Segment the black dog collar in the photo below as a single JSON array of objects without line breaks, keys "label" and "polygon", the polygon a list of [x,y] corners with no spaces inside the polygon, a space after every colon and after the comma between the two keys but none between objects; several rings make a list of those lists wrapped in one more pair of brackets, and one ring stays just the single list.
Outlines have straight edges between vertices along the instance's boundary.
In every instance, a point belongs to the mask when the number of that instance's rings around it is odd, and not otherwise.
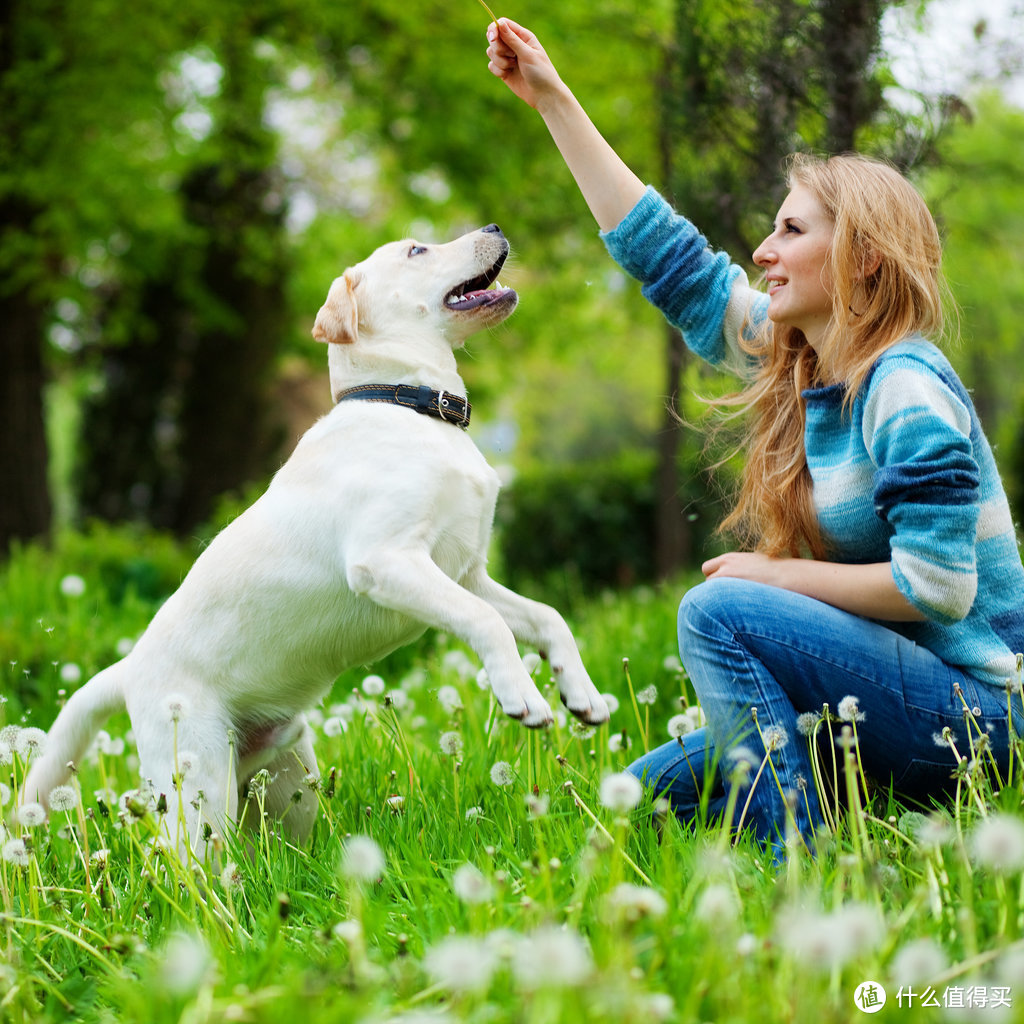
[{"label": "black dog collar", "polygon": [[403,406],[466,429],[470,423],[471,405],[467,400],[448,392],[434,390],[427,386],[370,384],[354,387],[340,393],[336,399],[336,403],[355,399]]}]

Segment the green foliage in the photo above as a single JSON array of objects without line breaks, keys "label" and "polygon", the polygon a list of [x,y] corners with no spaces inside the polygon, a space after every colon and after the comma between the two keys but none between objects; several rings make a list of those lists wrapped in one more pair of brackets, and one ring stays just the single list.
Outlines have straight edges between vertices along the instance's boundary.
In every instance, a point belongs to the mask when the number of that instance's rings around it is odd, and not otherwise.
[{"label": "green foliage", "polygon": [[[618,699],[610,727],[580,730],[560,716],[550,730],[532,733],[505,719],[475,680],[477,665],[459,645],[437,636],[401,669],[381,665],[382,682],[348,672],[312,719],[323,777],[302,799],[318,799],[322,814],[308,847],[293,848],[264,825],[247,851],[233,835],[211,836],[199,861],[184,867],[168,852],[162,829],[176,829],[156,808],[129,799],[137,771],[126,721],[116,721],[81,766],[67,807],[40,826],[11,799],[29,756],[13,701],[0,706],[0,810],[0,1001],[10,1022],[240,1020],[270,1024],[291,1015],[309,1022],[424,1020],[497,1024],[615,1018],[627,1024],[811,1020],[837,1024],[857,1018],[855,991],[868,978],[885,987],[891,1015],[924,1021],[953,1019],[949,1010],[922,1008],[927,990],[939,1001],[999,993],[1012,1004],[1004,1019],[1018,1019],[1024,952],[1024,786],[1019,745],[1009,778],[987,767],[982,743],[962,753],[959,797],[944,807],[911,812],[883,792],[865,793],[852,751],[841,771],[852,795],[813,856],[794,846],[776,870],[756,845],[712,821],[684,829],[647,797],[633,808],[613,802],[601,784],[663,735],[666,717],[690,701],[674,652],[674,611],[683,584],[584,601],[570,609],[573,626],[598,687]],[[19,552],[4,583],[47,573],[58,592],[38,591],[53,629],[43,632],[42,664],[65,662],[81,617],[93,626],[82,661],[106,660],[105,637],[136,629],[115,562],[153,557],[170,576],[170,550],[154,556],[148,540],[125,534],[66,539],[66,559],[47,567],[36,550]],[[59,576],[101,565],[77,599],[59,595]],[[40,678],[35,723],[49,722],[61,683]],[[256,784],[249,799],[258,811],[262,792]],[[543,671],[538,681],[558,703]]]}]

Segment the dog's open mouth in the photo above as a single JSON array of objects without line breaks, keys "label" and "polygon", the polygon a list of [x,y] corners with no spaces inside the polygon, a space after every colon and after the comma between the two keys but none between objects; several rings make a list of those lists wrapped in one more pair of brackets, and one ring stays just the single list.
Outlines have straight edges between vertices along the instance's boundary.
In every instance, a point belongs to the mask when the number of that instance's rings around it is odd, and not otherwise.
[{"label": "dog's open mouth", "polygon": [[503,288],[497,281],[497,277],[504,263],[507,254],[502,254],[489,270],[480,275],[459,284],[446,295],[444,302],[447,309],[463,312],[491,305],[515,295],[513,289]]}]

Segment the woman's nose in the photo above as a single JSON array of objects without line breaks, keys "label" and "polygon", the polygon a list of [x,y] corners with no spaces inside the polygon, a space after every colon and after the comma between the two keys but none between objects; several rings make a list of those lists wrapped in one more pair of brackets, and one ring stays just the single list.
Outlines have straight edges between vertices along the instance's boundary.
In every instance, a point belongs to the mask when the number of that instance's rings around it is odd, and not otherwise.
[{"label": "woman's nose", "polygon": [[766,267],[775,260],[775,255],[770,246],[771,236],[768,236],[758,247],[752,255],[752,259],[755,265]]}]

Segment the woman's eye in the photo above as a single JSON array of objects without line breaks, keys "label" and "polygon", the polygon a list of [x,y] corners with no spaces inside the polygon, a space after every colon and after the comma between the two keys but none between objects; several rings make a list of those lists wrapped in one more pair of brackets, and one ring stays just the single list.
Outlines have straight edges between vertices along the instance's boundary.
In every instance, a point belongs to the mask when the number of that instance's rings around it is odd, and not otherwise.
[{"label": "woman's eye", "polygon": [[800,229],[795,225],[791,223],[787,223],[783,226],[786,233],[801,234]]},{"label": "woman's eye", "polygon": [[424,253],[428,250],[425,246],[413,245],[408,252],[408,256],[411,257],[419,255]]}]

